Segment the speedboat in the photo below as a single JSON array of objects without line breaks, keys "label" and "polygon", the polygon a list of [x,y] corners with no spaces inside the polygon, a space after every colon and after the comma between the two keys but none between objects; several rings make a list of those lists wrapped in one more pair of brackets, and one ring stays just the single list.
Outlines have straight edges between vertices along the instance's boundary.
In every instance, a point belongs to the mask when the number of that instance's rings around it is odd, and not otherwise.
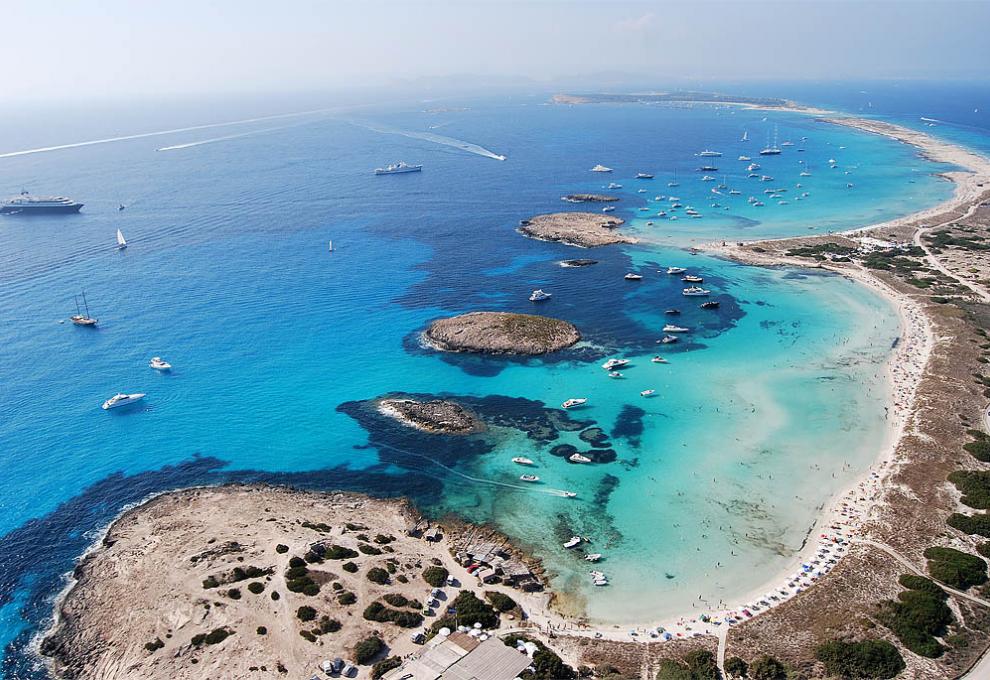
[{"label": "speedboat", "polygon": [[706,149],[698,154],[698,156],[703,157],[721,157],[723,153],[715,151]]},{"label": "speedboat", "polygon": [[687,275],[682,277],[681,281],[691,283],[702,283],[704,279],[701,277],[694,275]]},{"label": "speedboat", "polygon": [[746,168],[748,172],[753,172],[760,169],[761,166],[757,163],[752,163]]},{"label": "speedboat", "polygon": [[105,410],[121,407],[140,401],[146,396],[144,393],[127,394],[119,393],[103,402],[102,407]]},{"label": "speedboat", "polygon": [[645,173],[637,173],[636,178],[637,179],[653,179],[654,175],[653,174]]},{"label": "speedboat", "polygon": [[668,333],[676,333],[689,332],[689,329],[685,327],[681,327],[673,324],[667,324],[662,328],[663,332]]},{"label": "speedboat", "polygon": [[731,189],[729,192],[730,195],[741,195],[741,191],[736,189]]},{"label": "speedboat", "polygon": [[760,177],[760,181],[765,182],[773,181],[773,177],[771,176],[765,175],[761,175]]},{"label": "speedboat", "polygon": [[525,474],[518,477],[522,481],[532,483],[538,482],[540,479],[537,475]]},{"label": "speedboat", "polygon": [[686,268],[672,266],[667,268],[666,273],[672,275],[681,274],[686,272]]},{"label": "speedboat", "polygon": [[579,453],[575,453],[568,457],[568,460],[575,463],[589,463],[593,461],[591,459]]},{"label": "speedboat", "polygon": [[622,373],[617,371],[611,371],[607,374],[609,378],[617,379],[622,378],[624,377]]},{"label": "speedboat", "polygon": [[610,182],[606,189],[617,189],[622,188],[622,185],[614,182]]},{"label": "speedboat", "polygon": [[593,172],[609,173],[612,172],[612,169],[599,164],[594,166],[591,170]]},{"label": "speedboat", "polygon": [[665,335],[660,341],[660,343],[665,344],[669,344],[674,343],[678,341],[678,337],[671,335]]},{"label": "speedboat", "polygon": [[605,362],[601,367],[605,370],[610,371],[616,368],[619,368],[627,365],[631,362],[626,359],[617,359],[613,358]]},{"label": "speedboat", "polygon": [[656,393],[654,389],[648,389],[640,392],[640,395],[644,397],[649,397]]},{"label": "speedboat", "polygon": [[651,360],[652,363],[669,363],[667,360],[662,357],[658,355],[654,356]]},{"label": "speedboat", "polygon": [[586,398],[570,398],[561,404],[561,408],[567,409],[583,405],[589,400]]},{"label": "speedboat", "polygon": [[602,212],[605,213],[613,212],[616,208],[613,206],[606,206],[602,208]]},{"label": "speedboat", "polygon": [[172,368],[171,364],[167,362],[160,357],[155,356],[151,360],[148,365],[153,369],[160,371],[168,371]]},{"label": "speedboat", "polygon": [[633,273],[629,273],[625,274],[624,279],[632,281],[637,281],[643,279],[642,275],[637,274]]},{"label": "speedboat", "polygon": [[647,193],[647,190],[642,188],[637,190],[637,193]]},{"label": "speedboat", "polygon": [[716,177],[709,175],[704,175],[701,179],[701,181],[708,182],[715,181]]},{"label": "speedboat", "polygon": [[710,294],[710,291],[700,287],[692,286],[683,290],[682,293],[685,296],[706,296]]},{"label": "speedboat", "polygon": [[573,498],[577,497],[577,493],[575,492],[569,491],[563,490],[565,491],[561,491],[561,495],[566,498]]},{"label": "speedboat", "polygon": [[529,300],[535,302],[544,301],[550,299],[552,296],[552,294],[546,292],[541,289],[535,289],[529,297]]},{"label": "speedboat", "polygon": [[599,553],[592,553],[586,555],[584,559],[590,562],[596,562],[601,559],[603,555]]},{"label": "speedboat", "polygon": [[512,457],[512,462],[517,464],[524,465],[534,465],[534,461],[525,457]]},{"label": "speedboat", "polygon": [[676,308],[669,308],[664,311],[665,316],[666,315],[679,315],[682,311]]},{"label": "speedboat", "polygon": [[583,539],[579,536],[573,536],[562,546],[566,549],[571,549],[576,547],[581,544]]},{"label": "speedboat", "polygon": [[751,159],[749,156],[741,155],[738,158],[739,161],[751,161]]},{"label": "speedboat", "polygon": [[705,309],[717,309],[720,305],[720,301],[711,300],[705,302],[700,305],[700,308]]}]

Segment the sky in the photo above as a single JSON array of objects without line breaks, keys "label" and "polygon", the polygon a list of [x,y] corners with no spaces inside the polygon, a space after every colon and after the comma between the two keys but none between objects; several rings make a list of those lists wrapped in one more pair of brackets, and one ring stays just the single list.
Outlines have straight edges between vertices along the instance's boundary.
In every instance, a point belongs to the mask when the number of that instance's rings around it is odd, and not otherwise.
[{"label": "sky", "polygon": [[693,0],[640,2],[573,0],[514,2],[491,0],[428,1],[236,0],[4,0],[0,62],[6,66],[3,97],[8,105],[23,100],[78,99],[98,101],[130,96],[318,91],[444,82],[486,84],[605,84],[623,81],[658,82],[721,80],[990,79],[989,1],[791,0],[786,2]]}]

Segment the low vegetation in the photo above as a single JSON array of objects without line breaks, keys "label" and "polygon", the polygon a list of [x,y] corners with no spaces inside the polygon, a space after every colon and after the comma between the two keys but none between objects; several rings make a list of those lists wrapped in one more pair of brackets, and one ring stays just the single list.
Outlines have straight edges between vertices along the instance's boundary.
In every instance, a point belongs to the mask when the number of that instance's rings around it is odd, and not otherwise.
[{"label": "low vegetation", "polygon": [[423,573],[424,580],[430,585],[434,587],[443,587],[446,583],[449,573],[446,568],[439,566],[429,566]]},{"label": "low vegetation", "polygon": [[754,660],[749,666],[748,673],[748,677],[752,680],[785,680],[789,677],[785,665],[773,656],[763,655]]},{"label": "low vegetation", "polygon": [[681,661],[667,659],[662,662],[656,676],[656,680],[718,680],[720,675],[714,654],[708,650],[699,649],[686,653]]},{"label": "low vegetation", "polygon": [[512,598],[505,594],[497,591],[484,591],[484,596],[496,611],[501,612],[511,611],[517,607],[517,603]]},{"label": "low vegetation", "polygon": [[514,634],[503,638],[503,642],[508,646],[515,648],[520,640],[535,644],[537,649],[532,658],[532,669],[526,669],[518,676],[524,680],[572,680],[577,677],[575,670],[567,664],[555,653],[538,640],[532,639],[520,634]]},{"label": "low vegetation", "polygon": [[194,636],[191,640],[192,646],[200,646],[204,644],[211,645],[218,644],[222,642],[234,632],[229,629],[224,627],[220,627],[212,630],[208,633],[201,633]]},{"label": "low vegetation", "polygon": [[402,665],[402,661],[400,657],[396,656],[391,656],[376,663],[372,668],[371,676],[373,680],[377,680],[389,671],[397,668]]},{"label": "low vegetation", "polygon": [[424,619],[420,613],[415,611],[393,609],[385,606],[381,601],[375,601],[366,607],[362,615],[364,619],[379,622],[389,622],[403,628],[413,628],[422,625]]},{"label": "low vegetation", "polygon": [[376,636],[371,636],[354,645],[354,659],[359,664],[367,664],[380,654],[383,649],[385,649],[385,644],[382,639]]},{"label": "low vegetation", "polygon": [[944,648],[936,638],[944,636],[948,627],[954,621],[952,613],[946,603],[947,594],[932,581],[913,575],[900,576],[899,583],[908,590],[900,592],[896,601],[890,600],[880,603],[877,618],[879,622],[891,630],[901,643],[909,650],[921,656],[936,658],[942,655]]},{"label": "low vegetation", "polygon": [[972,535],[978,535],[986,538],[990,538],[990,516],[986,513],[979,513],[972,515],[967,515],[960,513],[953,513],[947,520],[948,525],[964,533]]},{"label": "low vegetation", "polygon": [[366,576],[368,580],[380,585],[384,585],[388,583],[389,579],[389,574],[386,570],[379,567],[373,567],[367,572]]},{"label": "low vegetation", "polygon": [[818,647],[815,654],[817,659],[823,663],[829,675],[844,678],[866,678],[887,679],[894,678],[906,668],[905,663],[898,649],[886,640],[866,640],[858,642],[848,642],[833,640]]},{"label": "low vegetation", "polygon": [[959,590],[965,590],[973,586],[985,584],[988,579],[986,562],[980,557],[947,547],[930,547],[924,551],[924,556],[928,561],[928,572],[934,579]]},{"label": "low vegetation", "polygon": [[970,507],[977,509],[990,509],[990,471],[957,470],[948,476],[948,480],[955,485],[962,495],[961,502]]},{"label": "low vegetation", "polygon": [[[990,435],[978,430],[969,430],[968,434],[974,439],[970,443],[964,444],[963,448],[975,458],[982,462],[990,462]],[[986,383],[982,376],[976,376],[986,387],[990,388]]]}]

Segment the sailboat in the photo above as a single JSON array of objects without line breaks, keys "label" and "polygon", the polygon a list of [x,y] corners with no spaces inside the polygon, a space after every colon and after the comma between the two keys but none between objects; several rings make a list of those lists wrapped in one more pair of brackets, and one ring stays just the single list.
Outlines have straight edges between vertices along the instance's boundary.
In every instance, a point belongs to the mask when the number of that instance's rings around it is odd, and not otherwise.
[{"label": "sailboat", "polygon": [[673,172],[673,180],[667,183],[668,188],[669,187],[675,187],[679,186],[679,182],[677,182],[677,177],[676,168]]},{"label": "sailboat", "polygon": [[77,314],[69,317],[73,324],[80,326],[96,327],[97,319],[91,317],[88,308],[88,304],[85,297],[85,293],[83,291],[82,293],[85,315],[80,309],[78,301],[78,296],[74,296],[77,309]]},{"label": "sailboat", "polygon": [[748,141],[748,131],[744,131],[744,132],[740,140],[741,142],[745,142]]},{"label": "sailboat", "polygon": [[116,232],[116,239],[117,243],[116,250],[120,251],[127,248],[127,243],[119,227]]},{"label": "sailboat", "polygon": [[771,145],[768,139],[768,145],[760,151],[760,155],[779,155],[782,153],[777,143],[778,129],[776,125],[774,127],[773,141]]}]

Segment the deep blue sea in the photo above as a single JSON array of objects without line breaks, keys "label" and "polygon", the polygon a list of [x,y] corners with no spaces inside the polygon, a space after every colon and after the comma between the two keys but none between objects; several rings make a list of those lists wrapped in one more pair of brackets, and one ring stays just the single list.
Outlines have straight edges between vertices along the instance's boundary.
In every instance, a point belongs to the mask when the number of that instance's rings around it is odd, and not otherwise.
[{"label": "deep blue sea", "polygon": [[[952,187],[909,147],[793,114],[714,108],[548,105],[549,92],[353,105],[279,99],[0,112],[0,154],[325,107],[330,111],[5,157],[0,155],[0,195],[62,193],[86,203],[80,215],[0,218],[0,640],[5,678],[45,677],[29,648],[76,558],[120,509],[155,492],[195,484],[261,481],[412,497],[425,512],[492,522],[547,561],[565,607],[604,622],[648,622],[756,588],[798,550],[820,506],[870,464],[884,440],[885,361],[900,329],[888,303],[836,275],[741,266],[686,251],[691,242],[804,234],[885,220],[946,199]],[[990,150],[987,88],[917,84],[777,85],[731,91],[782,96],[916,126],[979,149]],[[534,311],[526,296],[536,287],[555,294],[539,311],[575,322],[585,338],[575,349],[532,361],[438,354],[421,346],[418,333],[437,316],[483,309]],[[587,251],[523,238],[515,230],[519,220],[538,213],[581,208],[560,201],[567,192],[603,190],[608,181],[622,184],[617,212],[642,243]],[[486,433],[468,439],[412,432],[380,416],[371,401],[392,392],[460,397],[491,425]],[[591,537],[613,586],[593,589],[582,562],[559,546],[574,533]],[[578,435],[596,426],[614,461],[578,466],[550,453],[560,443],[591,449]],[[657,272],[673,264],[701,275],[722,306],[713,312],[682,296],[679,279]],[[773,130],[796,145],[760,164],[773,183],[749,178],[737,156],[756,154]],[[704,148],[720,149],[718,178],[741,194],[716,196],[695,170]],[[669,307],[684,310],[675,322],[691,329],[676,346],[656,345]],[[99,404],[117,391],[148,393],[142,405],[109,414]],[[83,290],[100,327],[82,330],[66,322]],[[399,159],[425,165],[423,173],[376,178],[373,168]],[[673,195],[704,215],[701,219],[655,217]],[[510,458],[533,457],[542,483],[523,485]],[[755,208],[745,201],[769,186],[787,188],[786,201]],[[633,359],[622,380],[609,380],[598,364],[615,355]],[[588,407],[563,414],[556,406],[574,396],[588,397]],[[174,364],[168,375],[147,368],[155,354]],[[562,268],[561,258],[599,259],[592,267]],[[131,243],[125,252],[112,249],[118,227]],[[588,172],[598,162],[615,169],[610,176]],[[622,279],[630,270],[644,275],[638,284]],[[670,364],[648,361],[660,351]]]}]

